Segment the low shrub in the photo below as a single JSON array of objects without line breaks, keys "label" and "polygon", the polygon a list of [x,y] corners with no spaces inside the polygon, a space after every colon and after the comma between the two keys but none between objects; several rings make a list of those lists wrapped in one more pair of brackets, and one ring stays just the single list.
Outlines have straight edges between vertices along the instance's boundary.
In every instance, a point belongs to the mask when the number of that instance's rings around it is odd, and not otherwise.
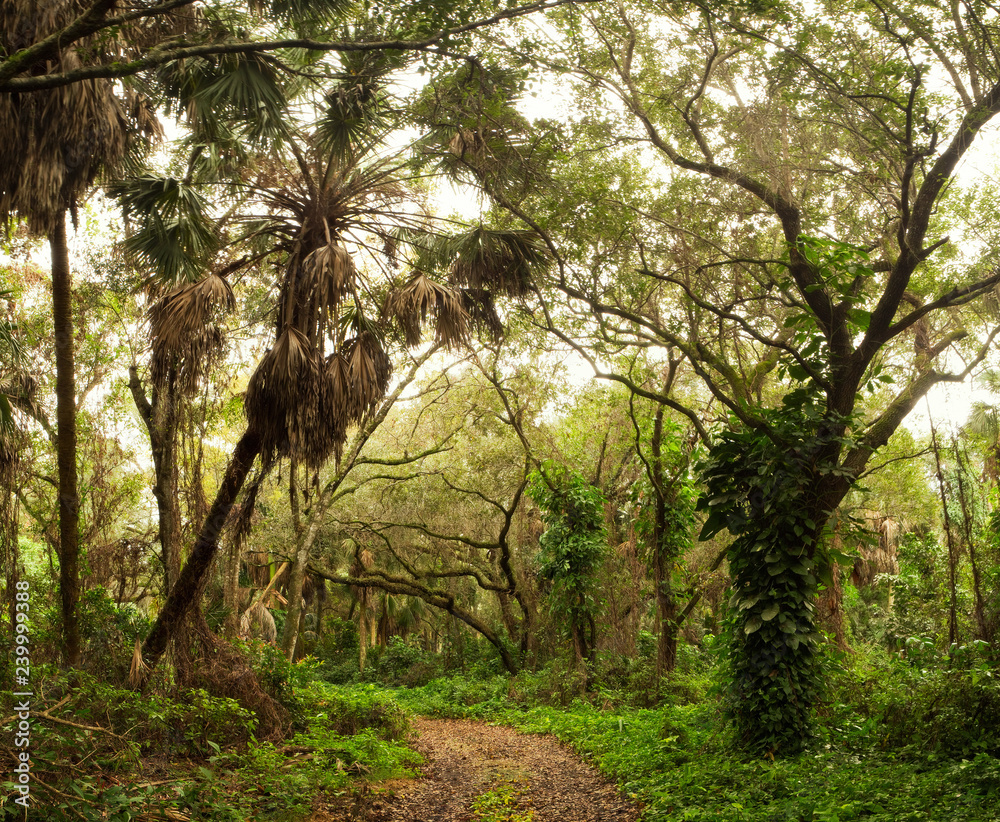
[{"label": "low shrub", "polygon": [[396,685],[410,687],[418,687],[426,684],[442,673],[442,665],[437,655],[424,650],[398,637],[391,637],[379,658],[376,669],[376,680],[387,685]]}]

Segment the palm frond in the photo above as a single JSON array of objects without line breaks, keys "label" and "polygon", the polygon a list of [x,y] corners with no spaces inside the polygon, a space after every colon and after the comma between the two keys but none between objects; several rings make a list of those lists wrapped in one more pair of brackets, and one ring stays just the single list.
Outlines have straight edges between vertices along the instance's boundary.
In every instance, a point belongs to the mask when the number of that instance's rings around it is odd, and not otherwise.
[{"label": "palm frond", "polygon": [[[36,235],[48,233],[66,210],[74,211],[77,198],[87,191],[102,172],[118,169],[134,145],[154,138],[160,133],[154,112],[126,90],[122,99],[110,80],[89,80],[49,91],[0,96],[0,220],[18,213]],[[44,39],[70,23],[89,6],[76,1],[23,4],[4,3],[0,12],[0,53],[12,54]],[[130,47],[121,31],[87,38],[59,52],[49,65],[68,72],[85,65],[85,61],[121,59]]]},{"label": "palm frond", "polygon": [[128,678],[129,687],[136,688],[144,679],[146,674],[149,670],[149,666],[144,661],[142,655],[141,640],[137,637],[135,640]]},{"label": "palm frond", "polygon": [[342,406],[337,402],[322,354],[303,333],[292,327],[286,327],[270,350],[265,354],[251,378],[246,392],[244,406],[250,428],[261,435],[265,459],[292,454],[307,467],[318,468],[334,453],[338,453],[346,438],[347,421]]},{"label": "palm frond", "polygon": [[997,407],[977,400],[972,405],[969,418],[961,429],[967,434],[983,438],[993,444],[1000,441],[1000,411]]},{"label": "palm frond", "polygon": [[152,269],[151,285],[169,288],[200,278],[218,246],[218,236],[214,221],[209,216],[207,203],[195,186],[172,177],[144,174],[109,187],[109,193],[120,201],[126,220],[135,225],[122,246],[136,267]]},{"label": "palm frond", "polygon": [[176,386],[183,392],[191,392],[223,353],[224,337],[216,321],[219,316],[235,308],[235,298],[230,284],[220,275],[210,274],[199,281],[176,287],[152,306],[149,312],[152,350],[152,375],[155,382],[162,383],[172,369],[175,373]]},{"label": "palm frond", "polygon": [[[341,55],[342,70],[334,76],[337,82],[324,96],[324,104],[321,116],[314,127],[321,148],[343,158],[379,141],[394,124],[391,97],[385,89],[390,75],[406,66],[412,60],[412,56],[404,52],[393,54],[383,50],[348,52]],[[379,31],[368,20],[343,32],[343,39],[354,42],[369,37],[387,37],[384,31]]]},{"label": "palm frond", "polygon": [[436,339],[450,348],[466,344],[469,338],[469,317],[462,303],[461,297],[453,290],[435,282],[422,272],[417,270],[404,286],[391,292],[386,302],[384,314],[395,319],[403,333],[408,345],[414,346],[420,343],[422,326],[430,315],[436,320]]},{"label": "palm frond", "polygon": [[[354,262],[344,246],[335,242],[330,242],[316,249],[306,256],[302,263],[297,291],[298,314],[305,319],[308,327],[317,326],[317,337],[325,331],[328,317],[335,315],[343,298],[353,292],[356,272]],[[305,331],[304,326],[296,324]]]},{"label": "palm frond", "polygon": [[549,254],[535,232],[520,230],[493,230],[480,226],[465,233],[444,240],[442,251],[452,256],[451,277],[453,281],[473,289],[487,289],[513,297],[522,297],[531,292],[537,273],[547,268],[551,261]]},{"label": "palm frond", "polygon": [[265,21],[278,20],[289,26],[299,28],[305,26],[314,27],[320,24],[327,24],[342,17],[355,6],[354,0],[250,0],[249,6],[252,11],[262,16]]},{"label": "palm frond", "polygon": [[374,135],[382,135],[390,126],[387,98],[381,90],[358,81],[338,85],[326,94],[323,114],[316,126],[316,136],[321,149],[334,156],[347,157],[354,151],[363,150],[364,145],[372,140]]},{"label": "palm frond", "polygon": [[353,417],[358,420],[375,409],[388,390],[392,372],[392,361],[383,348],[379,339],[375,334],[365,331],[357,337],[346,340],[342,347],[341,355],[348,364],[352,390],[354,396],[351,405],[357,412]]},{"label": "palm frond", "polygon": [[383,336],[383,330],[380,324],[376,319],[368,317],[355,303],[348,303],[341,310],[337,324],[343,338],[350,336],[359,336],[365,332],[373,334],[381,343]]},{"label": "palm frond", "polygon": [[231,132],[231,124],[235,124],[236,133],[243,140],[259,143],[284,134],[287,129],[285,115],[287,102],[281,75],[274,57],[263,53],[252,52],[243,54],[226,54],[203,58],[194,58],[168,63],[159,70],[158,79],[167,98],[174,101],[168,109],[168,114],[176,107],[199,140],[207,143],[226,138]]},{"label": "palm frond", "polygon": [[497,312],[492,294],[484,289],[462,288],[460,292],[463,306],[469,316],[471,322],[479,334],[487,337],[496,342],[503,336],[504,328]]}]

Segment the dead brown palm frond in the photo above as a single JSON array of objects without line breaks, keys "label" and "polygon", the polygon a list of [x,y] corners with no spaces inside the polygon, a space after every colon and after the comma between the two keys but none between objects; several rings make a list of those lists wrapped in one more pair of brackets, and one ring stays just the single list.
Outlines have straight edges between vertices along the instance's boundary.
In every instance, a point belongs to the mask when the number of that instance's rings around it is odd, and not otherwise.
[{"label": "dead brown palm frond", "polygon": [[390,293],[385,306],[385,314],[394,318],[403,332],[408,345],[416,345],[420,342],[422,325],[426,322],[429,315],[436,319],[436,340],[450,348],[466,344],[469,338],[469,316],[462,304],[461,296],[451,289],[433,281],[422,272],[417,270],[404,286]]},{"label": "dead brown palm frond", "polygon": [[502,337],[504,329],[496,308],[492,294],[487,289],[480,289],[462,288],[460,292],[462,303],[473,325],[479,333],[490,338],[495,342]]},{"label": "dead brown palm frond", "polygon": [[306,336],[296,329],[288,327],[280,334],[275,344],[262,359],[249,382],[245,399],[245,409],[250,428],[260,434],[263,443],[262,452],[267,462],[278,456],[293,455],[309,467],[320,467],[333,452],[339,451],[346,437],[346,420],[338,410],[322,355]]},{"label": "dead brown palm frond", "polygon": [[271,580],[271,557],[267,551],[258,549],[249,549],[243,551],[242,560],[243,570],[253,587],[264,589]]},{"label": "dead brown palm frond", "polygon": [[[160,127],[151,109],[129,94],[124,100],[116,95],[114,85],[108,80],[88,80],[48,91],[0,95],[0,131],[4,138],[0,145],[0,216],[7,218],[15,212],[25,219],[32,233],[48,234],[66,210],[74,210],[76,198],[89,188],[102,170],[119,167],[140,135],[158,136]],[[70,23],[90,5],[70,0],[43,3],[5,2],[0,7],[0,51],[9,55],[37,43]],[[118,56],[129,46],[123,32],[118,35],[85,38],[45,63],[46,70],[73,71],[94,55],[102,59]]]},{"label": "dead brown palm frond", "polygon": [[885,574],[894,575],[900,573],[897,553],[901,531],[898,521],[891,517],[870,514],[866,519],[868,525],[877,536],[877,542],[861,545],[858,558],[855,562],[851,581],[858,587],[869,587],[874,583],[877,576]]},{"label": "dead brown palm frond", "polygon": [[273,616],[263,602],[257,602],[241,614],[239,628],[241,637],[245,639],[256,638],[268,643],[274,643],[277,639],[277,631]]},{"label": "dead brown palm frond", "polygon": [[138,636],[135,641],[128,678],[128,683],[130,688],[135,689],[144,681],[149,669],[142,657],[141,642]]},{"label": "dead brown palm frond", "polygon": [[362,408],[357,403],[357,396],[353,389],[353,383],[349,360],[340,352],[334,352],[326,358],[325,365],[330,386],[332,396],[347,421],[359,419],[362,413]]},{"label": "dead brown palm frond", "polygon": [[364,331],[359,336],[344,341],[341,354],[348,364],[354,398],[353,405],[358,412],[354,419],[359,420],[372,411],[385,395],[388,388],[392,372],[392,362],[376,335],[369,331]]},{"label": "dead brown palm frond", "polygon": [[356,270],[351,256],[343,245],[334,241],[328,241],[306,255],[300,264],[290,264],[278,320],[282,328],[287,322],[302,331],[311,339],[322,341],[325,337],[331,319],[335,317],[342,300],[354,291]]},{"label": "dead brown palm frond", "polygon": [[355,273],[355,268],[352,258],[344,246],[335,242],[330,242],[312,252],[304,259],[302,268],[311,281],[312,290],[324,307],[333,308],[339,305],[343,297],[351,292]]},{"label": "dead brown palm frond", "polygon": [[174,289],[154,304],[149,311],[152,347],[152,374],[155,382],[162,383],[171,369],[175,371],[176,386],[183,391],[192,391],[223,352],[224,337],[216,322],[219,316],[235,308],[235,298],[230,284],[218,274],[210,274],[198,282],[185,284]]}]

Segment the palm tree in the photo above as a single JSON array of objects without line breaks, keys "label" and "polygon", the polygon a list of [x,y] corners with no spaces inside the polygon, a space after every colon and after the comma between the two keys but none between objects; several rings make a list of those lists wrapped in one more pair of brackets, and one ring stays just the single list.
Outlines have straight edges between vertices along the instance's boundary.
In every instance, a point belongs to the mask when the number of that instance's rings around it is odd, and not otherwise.
[{"label": "palm tree", "polygon": [[[425,322],[434,321],[437,342],[449,346],[465,344],[475,326],[496,334],[500,327],[490,289],[520,295],[528,288],[530,271],[545,256],[526,232],[476,232],[434,242],[424,240],[433,224],[418,206],[406,179],[408,168],[401,156],[383,153],[387,134],[395,125],[385,79],[411,58],[378,51],[344,54],[337,84],[323,95],[321,117],[305,129],[288,123],[267,157],[260,157],[244,173],[240,194],[263,210],[240,218],[245,230],[240,242],[255,263],[265,255],[279,267],[273,342],[251,375],[244,401],[248,426],[235,447],[217,495],[192,550],[142,649],[147,663],[152,670],[187,610],[192,606],[215,553],[223,527],[258,457],[262,465],[241,509],[249,513],[260,480],[279,459],[291,460],[293,485],[300,470],[316,471],[332,457],[339,461],[350,427],[368,418],[385,395],[392,375],[391,342],[418,345]],[[293,654],[309,540],[302,536],[291,567],[284,647]],[[450,267],[450,284],[438,283],[430,274]],[[170,310],[164,311],[163,328],[170,328]],[[395,273],[402,260],[410,264],[402,275]]]},{"label": "palm tree", "polygon": [[[58,466],[60,590],[62,610],[64,658],[68,665],[79,665],[80,649],[75,606],[79,595],[79,495],[77,490],[75,396],[71,273],[69,263],[66,228],[66,212],[75,214],[78,200],[90,188],[99,174],[122,164],[138,136],[156,134],[157,124],[151,111],[134,93],[119,97],[110,81],[93,80],[50,91],[0,96],[0,131],[4,136],[0,150],[0,217],[8,226],[13,216],[25,221],[31,233],[47,238],[51,250],[57,410],[57,462]],[[24,0],[5,1],[0,18],[0,48],[9,55],[67,25],[90,5],[79,0],[63,0],[42,5]],[[82,65],[84,48],[104,55],[115,43],[106,39],[100,42],[80,41],[75,48],[63,50],[46,64],[47,70],[66,70]]]},{"label": "palm tree", "polygon": [[[213,558],[223,526],[258,456],[261,460],[260,479],[282,457],[307,470],[316,470],[332,457],[339,459],[349,427],[368,416],[386,393],[393,368],[378,320],[380,286],[373,279],[379,270],[373,261],[394,244],[400,226],[416,229],[426,222],[412,203],[412,195],[400,181],[401,162],[379,154],[382,132],[365,132],[343,121],[363,119],[357,99],[368,105],[381,104],[380,80],[396,64],[386,58],[373,70],[371,55],[359,55],[344,74],[351,77],[349,90],[337,88],[326,95],[326,112],[315,125],[305,133],[289,128],[283,152],[259,163],[259,179],[244,184],[246,200],[263,208],[263,215],[243,215],[245,246],[263,247],[280,265],[273,343],[252,374],[245,396],[247,427],[235,448],[212,508],[142,650],[148,666],[154,667],[183,616],[194,603],[202,580]],[[437,316],[450,334],[466,331],[462,301],[445,290],[408,307]],[[290,579],[288,624],[296,625],[305,561],[297,556]],[[167,329],[184,322],[181,301],[163,307],[160,328]],[[363,255],[372,269],[359,269],[354,256]],[[287,635],[294,648],[294,630]]]}]

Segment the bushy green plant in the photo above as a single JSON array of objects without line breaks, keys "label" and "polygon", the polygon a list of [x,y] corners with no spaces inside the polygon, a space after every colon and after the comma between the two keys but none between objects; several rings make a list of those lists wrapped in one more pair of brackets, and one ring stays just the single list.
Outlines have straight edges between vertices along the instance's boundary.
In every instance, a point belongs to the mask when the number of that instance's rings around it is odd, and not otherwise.
[{"label": "bushy green plant", "polygon": [[390,637],[386,647],[379,658],[376,671],[378,681],[390,685],[402,685],[411,687],[425,684],[441,673],[441,664],[436,655],[422,649],[398,636]]},{"label": "bushy green plant", "polygon": [[519,704],[530,705],[556,705],[567,706],[586,692],[586,681],[583,673],[569,665],[563,660],[557,659],[550,662],[537,671],[523,671],[511,681],[510,692],[512,699]]},{"label": "bushy green plant", "polygon": [[604,516],[604,497],[599,489],[591,485],[578,473],[550,460],[543,463],[529,478],[529,493],[543,510],[542,516],[546,527],[539,540],[540,575],[551,583],[549,601],[551,609],[568,629],[579,659],[586,659],[592,654],[594,637],[587,637],[587,626],[591,624],[598,611],[595,583],[595,571],[607,549]]},{"label": "bushy green plant", "polygon": [[424,686],[400,692],[398,697],[408,709],[416,713],[430,716],[457,717],[483,716],[510,707],[513,703],[507,693],[513,689],[509,679],[502,675],[483,679],[460,675],[436,678]]},{"label": "bushy green plant", "polygon": [[223,745],[245,744],[252,738],[257,723],[254,714],[240,705],[234,698],[212,696],[202,689],[194,689],[183,695],[182,707],[174,708],[175,715],[193,751],[202,754],[218,753]]},{"label": "bushy green plant", "polygon": [[367,684],[348,687],[334,686],[324,682],[314,681],[300,693],[309,726],[321,725],[331,731],[341,735],[350,735],[367,728],[384,739],[404,739],[410,727],[407,715],[395,698],[376,686]]},{"label": "bushy green plant", "polygon": [[279,648],[271,644],[253,640],[238,642],[237,645],[250,664],[258,680],[267,693],[281,704],[295,716],[300,707],[296,697],[296,690],[305,687],[315,678],[318,661],[311,657],[292,663]]},{"label": "bushy green plant", "polygon": [[105,679],[124,683],[128,675],[135,640],[144,638],[150,626],[149,618],[132,605],[117,605],[102,586],[86,591],[80,598],[78,608],[80,633],[84,644],[82,656],[87,670]]}]

